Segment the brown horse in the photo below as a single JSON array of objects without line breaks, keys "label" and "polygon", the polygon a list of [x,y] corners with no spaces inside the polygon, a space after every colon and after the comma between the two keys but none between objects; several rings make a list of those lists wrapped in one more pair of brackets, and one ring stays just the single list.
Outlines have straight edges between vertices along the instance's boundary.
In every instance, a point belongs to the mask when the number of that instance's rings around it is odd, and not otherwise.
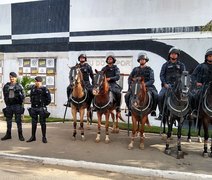
[{"label": "brown horse", "polygon": [[[83,122],[84,115],[85,113],[85,109],[88,108],[88,102],[87,104],[88,96],[88,92],[85,88],[84,85],[83,76],[79,66],[79,64],[75,65],[77,66],[71,67],[71,74],[70,72],[71,78],[71,83],[72,91],[70,95],[71,106],[71,110],[73,118],[73,123],[74,129],[73,136],[74,140],[76,139],[76,135],[77,133],[76,129],[77,123],[77,112],[79,112],[80,116],[80,123],[81,137],[83,141],[85,140]],[[90,114],[89,116],[89,111],[87,111],[87,125],[89,124],[89,120]]]},{"label": "brown horse", "polygon": [[199,114],[199,118],[201,121],[203,125],[204,133],[204,147],[203,156],[206,157],[209,155],[210,156],[212,157],[212,135],[211,133],[211,138],[210,153],[208,154],[208,146],[209,130],[209,125],[212,124],[212,82],[210,82],[206,87],[206,88],[205,92],[203,87],[204,96],[203,94],[203,97],[201,105],[200,103]]},{"label": "brown horse", "polygon": [[148,114],[151,112],[152,100],[151,94],[147,91],[147,89],[145,85],[144,78],[142,77],[137,78],[133,79],[133,83],[131,88],[132,94],[131,101],[132,121],[132,135],[130,144],[128,145],[128,149],[132,149],[133,147],[134,141],[136,134],[137,131],[139,131],[139,127],[137,127],[137,124],[141,123],[140,134],[140,149],[144,149],[144,127],[146,123],[149,126]]},{"label": "brown horse", "polygon": [[[104,113],[106,122],[105,123],[106,135],[105,142],[108,143],[110,142],[109,135],[109,118],[111,113],[113,119],[114,115],[112,111],[116,109],[116,103],[113,97],[112,93],[109,89],[109,85],[106,79],[105,73],[104,71],[100,71],[94,70],[96,71],[96,75],[94,79],[94,84],[93,93],[94,97],[93,101],[94,107],[95,107],[97,111],[98,123],[98,130],[96,140],[96,142],[100,142],[100,136],[101,126],[102,116]],[[120,116],[121,115],[116,115],[117,122]]]}]

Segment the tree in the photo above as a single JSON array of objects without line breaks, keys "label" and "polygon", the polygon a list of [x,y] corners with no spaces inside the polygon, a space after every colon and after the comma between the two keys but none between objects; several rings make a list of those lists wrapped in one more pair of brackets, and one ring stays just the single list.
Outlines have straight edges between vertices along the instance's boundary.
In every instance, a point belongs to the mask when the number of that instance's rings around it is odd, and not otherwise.
[{"label": "tree", "polygon": [[212,31],[212,20],[200,29],[203,31]]},{"label": "tree", "polygon": [[26,97],[29,96],[29,92],[30,88],[32,82],[34,82],[34,79],[29,76],[24,76],[20,79],[19,77],[17,81],[17,82],[21,84],[23,86],[24,92]]}]

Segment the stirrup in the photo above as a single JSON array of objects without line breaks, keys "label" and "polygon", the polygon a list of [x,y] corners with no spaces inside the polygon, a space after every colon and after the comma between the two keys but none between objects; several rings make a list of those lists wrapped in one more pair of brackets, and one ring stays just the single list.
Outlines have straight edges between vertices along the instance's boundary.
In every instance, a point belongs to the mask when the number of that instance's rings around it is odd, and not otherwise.
[{"label": "stirrup", "polygon": [[197,118],[197,110],[195,108],[191,113],[191,115],[193,118]]}]

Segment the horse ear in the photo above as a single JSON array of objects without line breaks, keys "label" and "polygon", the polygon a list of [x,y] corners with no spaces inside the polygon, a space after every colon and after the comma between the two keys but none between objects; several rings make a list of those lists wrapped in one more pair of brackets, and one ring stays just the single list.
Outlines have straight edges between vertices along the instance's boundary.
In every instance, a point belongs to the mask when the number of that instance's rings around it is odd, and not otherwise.
[{"label": "horse ear", "polygon": [[95,69],[95,72],[98,73],[98,71],[99,70]]}]

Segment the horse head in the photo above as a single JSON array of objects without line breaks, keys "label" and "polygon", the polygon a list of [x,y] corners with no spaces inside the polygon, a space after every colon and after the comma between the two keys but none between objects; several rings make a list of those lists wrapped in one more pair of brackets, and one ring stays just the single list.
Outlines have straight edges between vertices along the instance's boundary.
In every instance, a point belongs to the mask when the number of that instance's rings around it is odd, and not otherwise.
[{"label": "horse head", "polygon": [[74,88],[80,84],[82,87],[84,84],[83,77],[82,73],[80,69],[80,65],[78,64],[74,65],[76,66],[71,67],[70,78],[70,84],[72,87],[73,88]]},{"label": "horse head", "polygon": [[132,79],[133,82],[131,87],[132,93],[132,102],[134,106],[138,106],[141,107],[145,105],[147,100],[147,89],[145,85],[144,77],[137,77]]},{"label": "horse head", "polygon": [[106,93],[109,91],[109,87],[108,83],[106,79],[105,71],[99,71],[95,69],[96,74],[94,78],[93,91],[92,90],[94,96]]},{"label": "horse head", "polygon": [[190,77],[188,73],[188,71],[183,71],[181,76],[178,77],[176,82],[174,84],[173,90],[175,94],[175,95],[179,101],[188,101],[189,90],[190,86]]}]

